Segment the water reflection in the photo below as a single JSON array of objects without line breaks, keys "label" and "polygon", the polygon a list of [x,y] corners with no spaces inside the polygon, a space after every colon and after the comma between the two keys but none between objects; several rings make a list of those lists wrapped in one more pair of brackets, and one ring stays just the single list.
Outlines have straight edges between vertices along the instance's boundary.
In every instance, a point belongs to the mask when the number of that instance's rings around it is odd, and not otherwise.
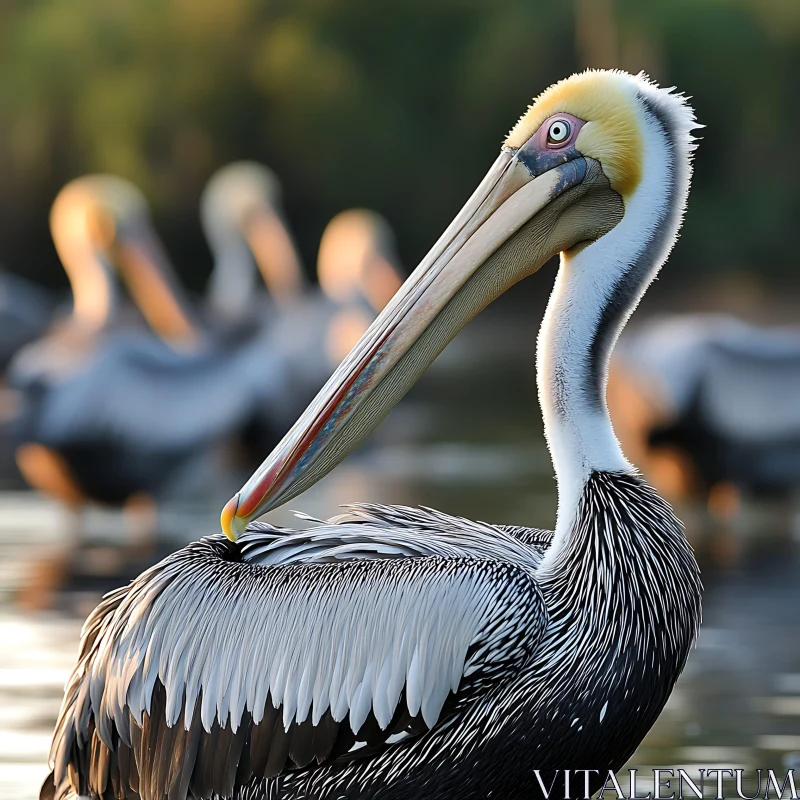
[{"label": "water reflection", "polygon": [[[145,554],[120,550],[125,525],[116,513],[94,511],[84,519],[78,539],[71,520],[56,505],[26,493],[0,494],[0,713],[0,798],[28,800],[37,796],[65,677],[74,662],[81,620],[104,592],[123,582],[161,554],[218,527],[216,514],[230,487],[222,480],[219,497],[209,495],[203,504],[166,505],[159,510],[159,550]],[[699,768],[800,766],[800,642],[797,637],[800,588],[797,579],[800,556],[790,536],[774,535],[764,526],[736,532],[735,565],[704,564],[705,599],[704,622],[698,646],[662,717],[631,760],[644,774],[657,766],[684,767],[694,774]],[[342,466],[290,506],[318,516],[331,516],[341,502],[360,500],[430,505],[454,513],[502,522],[552,525],[555,505],[555,488],[546,452],[536,433],[537,424],[530,391],[525,387],[494,392],[464,392],[457,370],[441,370],[389,418],[374,446]],[[276,524],[298,524],[287,508],[271,515]]]}]

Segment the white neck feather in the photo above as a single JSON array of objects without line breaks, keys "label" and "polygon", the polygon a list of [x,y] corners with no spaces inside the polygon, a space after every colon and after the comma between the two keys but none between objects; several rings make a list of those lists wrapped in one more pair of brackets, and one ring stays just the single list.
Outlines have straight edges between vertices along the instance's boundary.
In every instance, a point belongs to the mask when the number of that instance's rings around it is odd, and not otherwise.
[{"label": "white neck feather", "polygon": [[622,471],[634,469],[623,453],[612,426],[606,402],[607,369],[611,351],[625,323],[672,248],[678,232],[689,187],[691,138],[687,131],[680,131],[685,141],[673,142],[653,113],[643,111],[645,136],[643,179],[633,195],[625,201],[624,217],[613,230],[574,255],[562,254],[560,268],[539,335],[537,354],[537,376],[545,433],[555,469],[559,496],[556,535],[545,564],[550,563],[569,537],[586,481],[593,471]]},{"label": "white neck feather", "polygon": [[614,433],[603,393],[599,407],[588,394],[587,385],[590,380],[590,351],[606,300],[601,287],[594,280],[583,259],[578,256],[572,259],[563,257],[554,289],[540,330],[537,352],[537,380],[545,434],[553,462],[558,486],[557,533],[568,530],[572,523],[586,480],[593,470],[619,471],[631,468]]},{"label": "white neck feather", "polygon": [[105,258],[87,247],[77,260],[67,257],[62,260],[69,280],[73,297],[73,305],[72,318],[83,328],[90,330],[100,330],[106,325],[112,316],[116,305],[117,298],[116,284]]},{"label": "white neck feather", "polygon": [[246,310],[258,292],[257,279],[257,267],[248,245],[237,232],[232,231],[209,239],[214,258],[214,264],[208,283],[208,298],[211,308],[222,317],[234,319],[239,318]]}]

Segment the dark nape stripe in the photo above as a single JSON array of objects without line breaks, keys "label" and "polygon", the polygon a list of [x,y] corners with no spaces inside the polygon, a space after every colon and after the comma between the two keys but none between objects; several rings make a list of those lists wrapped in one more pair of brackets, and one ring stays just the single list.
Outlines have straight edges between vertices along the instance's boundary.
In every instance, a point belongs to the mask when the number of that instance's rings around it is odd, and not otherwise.
[{"label": "dark nape stripe", "polygon": [[638,98],[663,130],[669,152],[670,172],[663,215],[659,219],[642,251],[628,269],[617,281],[601,314],[589,351],[589,367],[585,392],[590,404],[597,410],[603,409],[603,386],[609,363],[612,347],[631,310],[649,279],[653,265],[666,240],[675,228],[680,212],[674,201],[678,177],[677,172],[680,167],[675,139],[677,135],[673,121],[666,110],[650,98],[640,93]]}]

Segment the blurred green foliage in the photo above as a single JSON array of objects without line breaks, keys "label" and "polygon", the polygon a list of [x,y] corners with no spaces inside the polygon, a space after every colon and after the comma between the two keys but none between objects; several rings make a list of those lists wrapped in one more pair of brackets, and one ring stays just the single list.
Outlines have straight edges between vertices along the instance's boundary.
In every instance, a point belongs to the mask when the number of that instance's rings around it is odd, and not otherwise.
[{"label": "blurred green foliage", "polygon": [[85,172],[112,171],[136,181],[152,201],[158,224],[187,283],[200,287],[211,264],[197,222],[197,200],[204,183],[215,168],[233,159],[254,158],[270,165],[283,179],[287,212],[310,265],[323,224],[336,212],[351,205],[375,207],[394,223],[405,260],[413,263],[438,235],[494,158],[502,138],[534,94],[553,81],[585,65],[647,70],[661,84],[674,84],[693,97],[699,119],[707,125],[697,159],[697,178],[684,238],[672,269],[682,276],[751,269],[778,283],[800,272],[794,254],[795,231],[800,223],[800,168],[794,147],[800,136],[800,2],[796,0],[549,0],[47,0],[6,0],[0,7],[0,258],[10,268],[50,282],[58,280],[58,264],[47,233],[48,207],[62,183]]}]

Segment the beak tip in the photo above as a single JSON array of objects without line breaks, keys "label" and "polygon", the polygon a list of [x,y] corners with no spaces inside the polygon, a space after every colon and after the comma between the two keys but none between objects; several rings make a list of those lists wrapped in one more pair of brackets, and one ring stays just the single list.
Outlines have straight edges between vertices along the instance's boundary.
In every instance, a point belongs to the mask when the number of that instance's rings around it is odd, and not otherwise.
[{"label": "beak tip", "polygon": [[244,526],[241,524],[245,520],[241,520],[236,517],[236,513],[239,503],[239,494],[237,493],[224,506],[221,513],[220,520],[222,531],[230,541],[236,541]]}]

